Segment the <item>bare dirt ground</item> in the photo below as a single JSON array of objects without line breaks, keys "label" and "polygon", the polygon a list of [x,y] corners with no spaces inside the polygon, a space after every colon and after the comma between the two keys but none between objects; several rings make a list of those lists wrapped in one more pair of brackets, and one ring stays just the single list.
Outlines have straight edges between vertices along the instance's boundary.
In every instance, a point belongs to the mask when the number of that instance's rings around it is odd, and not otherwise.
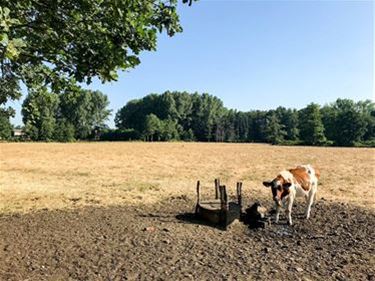
[{"label": "bare dirt ground", "polygon": [[225,232],[213,227],[200,224],[185,212],[192,212],[194,202],[184,197],[174,197],[151,206],[92,207],[75,210],[39,211],[35,213],[23,215],[1,215],[0,220],[0,280],[7,280],[324,280],[375,280],[374,241],[375,217],[373,212],[346,204],[342,204],[321,200],[314,206],[312,218],[308,221],[301,218],[303,208],[295,208],[295,225],[288,227],[283,219],[279,225],[272,225],[264,230],[251,230],[241,223],[235,223]]},{"label": "bare dirt ground", "polygon": [[[244,144],[148,143],[81,143],[77,144],[0,144],[0,280],[323,280],[375,280],[375,265],[374,233],[375,226],[374,185],[375,149],[284,147]],[[293,212],[294,226],[287,226],[284,215],[280,224],[273,224],[265,230],[252,230],[237,221],[226,232],[200,223],[192,216],[195,200],[195,183],[198,178],[203,182],[203,196],[213,192],[213,178],[220,177],[229,187],[230,194],[237,180],[244,181],[245,204],[257,201],[271,209],[270,192],[261,185],[261,181],[273,178],[281,169],[303,163],[311,163],[320,168],[322,175],[318,189],[318,200],[312,209],[312,217],[308,222],[302,218],[304,203],[299,199]]]}]

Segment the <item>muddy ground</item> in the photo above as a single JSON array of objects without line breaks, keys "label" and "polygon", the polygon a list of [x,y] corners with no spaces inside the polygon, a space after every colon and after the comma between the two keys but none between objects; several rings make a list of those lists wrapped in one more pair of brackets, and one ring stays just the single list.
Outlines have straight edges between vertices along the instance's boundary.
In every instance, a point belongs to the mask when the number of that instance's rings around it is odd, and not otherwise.
[{"label": "muddy ground", "polygon": [[375,280],[374,240],[375,220],[374,212],[347,205],[320,200],[312,209],[312,218],[308,221],[302,219],[303,203],[298,202],[293,214],[294,226],[287,226],[284,215],[280,223],[261,230],[252,230],[237,221],[226,231],[198,223],[185,213],[194,210],[194,201],[183,196],[167,200],[154,206],[132,207],[123,206],[110,208],[94,207],[75,210],[55,211],[44,210],[29,214],[0,215],[0,280],[213,280]]}]

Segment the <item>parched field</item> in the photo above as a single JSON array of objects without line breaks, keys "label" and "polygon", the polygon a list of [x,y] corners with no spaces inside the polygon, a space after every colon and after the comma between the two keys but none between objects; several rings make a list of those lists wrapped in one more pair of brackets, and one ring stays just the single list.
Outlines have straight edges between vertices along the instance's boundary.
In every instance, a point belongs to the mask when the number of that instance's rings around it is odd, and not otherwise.
[{"label": "parched field", "polygon": [[[36,143],[0,143],[0,280],[260,280],[319,280],[323,278],[337,280],[374,280],[375,178],[375,149],[298,147],[287,147],[252,144],[160,143],[84,143],[62,144]],[[297,208],[293,214],[295,226],[286,226],[284,217],[279,225],[272,225],[266,230],[250,230],[240,223],[235,224],[226,232],[198,223],[187,215],[181,220],[181,214],[193,212],[196,180],[201,180],[205,197],[213,193],[213,179],[218,176],[233,194],[236,181],[242,181],[246,205],[258,200],[271,209],[270,191],[261,185],[262,181],[271,179],[282,169],[310,162],[321,170],[321,178],[318,189],[318,202],[312,209],[312,218],[306,222],[302,217],[304,202],[297,199]]]},{"label": "parched field", "polygon": [[104,206],[128,204],[151,203],[176,195],[195,196],[196,181],[200,179],[204,186],[212,187],[214,178],[219,177],[223,183],[234,188],[236,181],[244,181],[244,192],[254,199],[269,195],[269,190],[262,186],[262,181],[271,179],[282,169],[305,163],[310,163],[318,167],[322,174],[319,187],[319,196],[341,202],[346,202],[369,208],[374,208],[375,176],[375,149],[335,148],[295,147],[286,147],[251,144],[160,143],[86,143],[64,144],[32,143],[8,144],[0,143],[0,212],[18,211],[22,212],[44,208],[53,209],[69,208],[87,205],[96,206]]}]

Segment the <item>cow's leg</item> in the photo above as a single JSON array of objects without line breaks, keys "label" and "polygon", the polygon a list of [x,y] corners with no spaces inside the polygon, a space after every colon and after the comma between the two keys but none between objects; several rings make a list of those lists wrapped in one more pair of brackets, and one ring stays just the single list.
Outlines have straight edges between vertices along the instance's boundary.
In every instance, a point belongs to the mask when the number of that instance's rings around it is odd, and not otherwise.
[{"label": "cow's leg", "polygon": [[314,201],[315,196],[316,192],[316,185],[314,184],[308,195],[307,204],[305,214],[306,219],[309,219],[310,217],[311,207]]},{"label": "cow's leg", "polygon": [[279,221],[279,219],[281,208],[279,205],[280,204],[275,203],[276,210],[275,217],[275,223],[278,223]]},{"label": "cow's leg", "polygon": [[287,220],[289,225],[292,225],[292,218],[291,213],[292,215],[292,209],[294,198],[295,197],[290,197],[288,200],[287,204],[286,211]]}]

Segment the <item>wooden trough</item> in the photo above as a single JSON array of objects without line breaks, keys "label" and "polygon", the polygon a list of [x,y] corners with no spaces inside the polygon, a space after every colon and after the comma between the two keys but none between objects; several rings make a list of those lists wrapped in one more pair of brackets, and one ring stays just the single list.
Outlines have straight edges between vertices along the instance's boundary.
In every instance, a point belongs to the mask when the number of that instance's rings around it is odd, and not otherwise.
[{"label": "wooden trough", "polygon": [[195,213],[198,218],[213,224],[217,225],[222,228],[226,230],[228,225],[232,223],[236,219],[240,219],[241,215],[242,205],[242,182],[238,182],[236,191],[237,193],[237,202],[228,202],[228,198],[226,189],[226,185],[220,185],[220,180],[215,178],[215,199],[200,201],[200,181],[197,182],[197,202],[196,206]]}]

